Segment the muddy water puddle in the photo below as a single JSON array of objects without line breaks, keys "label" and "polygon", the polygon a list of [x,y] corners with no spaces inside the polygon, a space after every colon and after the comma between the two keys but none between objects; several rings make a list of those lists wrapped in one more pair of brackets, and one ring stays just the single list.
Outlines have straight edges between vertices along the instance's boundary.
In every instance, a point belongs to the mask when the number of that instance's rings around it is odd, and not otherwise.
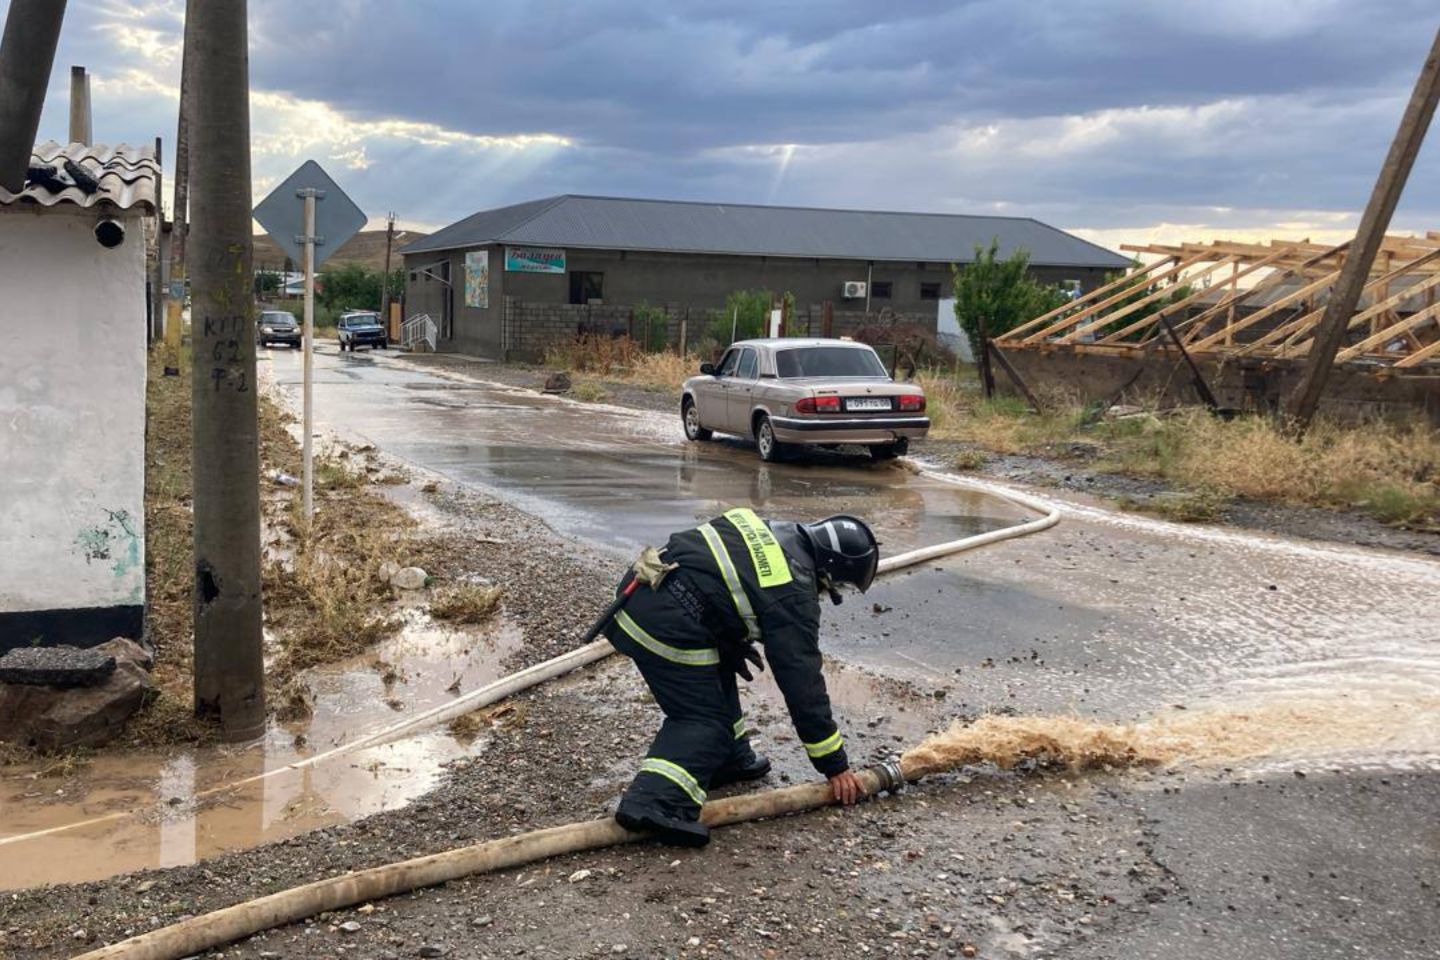
[{"label": "muddy water puddle", "polygon": [[26,776],[21,770],[0,780],[0,886],[7,888],[90,880],[146,868],[175,866],[398,807],[434,788],[447,762],[483,749],[484,740],[463,744],[440,726],[410,738],[298,767],[310,758],[503,676],[502,662],[524,642],[519,628],[501,618],[487,628],[459,630],[438,627],[412,611],[402,632],[363,657],[313,670],[304,676],[314,692],[314,715],[309,720],[273,724],[261,742],[241,748],[209,747],[168,753],[142,752],[99,756],[64,778]]}]

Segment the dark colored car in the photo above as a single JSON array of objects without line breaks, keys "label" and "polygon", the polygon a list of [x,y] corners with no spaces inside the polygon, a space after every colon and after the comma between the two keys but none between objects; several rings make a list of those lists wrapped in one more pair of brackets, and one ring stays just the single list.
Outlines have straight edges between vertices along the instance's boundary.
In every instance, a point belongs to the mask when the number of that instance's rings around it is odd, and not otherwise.
[{"label": "dark colored car", "polygon": [[302,332],[294,316],[286,311],[266,310],[261,312],[257,325],[257,341],[262,346],[268,346],[272,344],[285,344],[298,348],[302,346]]},{"label": "dark colored car", "polygon": [[353,352],[357,347],[368,346],[374,349],[384,349],[388,344],[388,339],[378,313],[365,311],[355,311],[342,314],[337,325],[337,334],[341,350],[349,350]]}]

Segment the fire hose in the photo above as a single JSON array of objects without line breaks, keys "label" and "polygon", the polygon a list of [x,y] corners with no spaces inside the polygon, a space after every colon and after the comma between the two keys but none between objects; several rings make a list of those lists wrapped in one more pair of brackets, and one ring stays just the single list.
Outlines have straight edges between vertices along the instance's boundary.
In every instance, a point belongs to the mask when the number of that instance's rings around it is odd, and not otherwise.
[{"label": "fire hose", "polygon": [[[327,878],[204,914],[84,954],[76,960],[175,960],[318,914],[473,875],[497,871],[565,854],[594,850],[644,839],[646,835],[627,831],[610,818],[553,827]],[[390,742],[418,729],[448,721],[613,653],[609,641],[599,640],[517,673],[387,729],[272,772],[308,766],[343,753]],[[1058,523],[1061,512],[1050,503],[1014,491],[912,466],[917,473],[931,479],[978,489],[1044,515],[1037,519],[938,545],[916,549],[881,561],[879,573],[887,573],[1018,536],[1039,532]],[[709,802],[702,809],[701,820],[709,826],[718,827],[812,810],[834,803],[828,782],[819,781],[763,792],[733,796]],[[923,745],[898,759],[858,772],[863,797],[868,798],[957,765]],[[625,599],[623,594],[589,631],[592,638]]]}]

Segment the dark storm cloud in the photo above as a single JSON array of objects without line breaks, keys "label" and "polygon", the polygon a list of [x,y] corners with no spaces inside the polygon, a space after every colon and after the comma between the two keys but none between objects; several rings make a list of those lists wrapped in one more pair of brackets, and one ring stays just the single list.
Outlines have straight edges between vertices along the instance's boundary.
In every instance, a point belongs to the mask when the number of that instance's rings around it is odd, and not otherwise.
[{"label": "dark storm cloud", "polygon": [[[1355,210],[1363,204],[1440,13],[1433,0],[1029,0],[863,2],[538,0],[508,4],[470,0],[251,0],[256,178],[261,193],[307,156],[322,160],[370,211],[396,209],[409,221],[440,225],[479,208],[563,191],[1035,215],[1070,227],[1136,227],[1160,221],[1260,225]],[[97,75],[96,135],[135,142],[173,134],[182,0],[71,0],[43,135],[63,135],[65,66],[85,62]],[[1426,228],[1440,224],[1440,147],[1426,148],[1401,208],[1399,226]]]},{"label": "dark storm cloud", "polygon": [[427,0],[402,5],[378,0],[341,2],[319,31],[297,28],[293,1],[256,0],[255,74],[276,88],[322,98],[360,115],[400,115],[471,131],[516,132],[544,129],[604,145],[683,149],[742,143],[847,141],[916,132],[950,120],[1076,113],[1136,104],[1193,104],[1233,96],[1329,92],[1343,98],[1360,89],[1393,86],[1412,76],[1437,12],[1433,0],[1395,0],[1383,3],[1215,2],[972,2],[816,3],[614,2],[501,4]]}]

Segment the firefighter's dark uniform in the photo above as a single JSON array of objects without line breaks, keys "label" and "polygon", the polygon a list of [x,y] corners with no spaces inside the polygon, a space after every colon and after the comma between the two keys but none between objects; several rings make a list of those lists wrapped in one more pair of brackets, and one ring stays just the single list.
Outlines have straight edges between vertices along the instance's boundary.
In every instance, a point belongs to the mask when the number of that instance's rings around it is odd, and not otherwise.
[{"label": "firefighter's dark uniform", "polygon": [[821,669],[822,659],[818,643],[819,605],[815,565],[808,542],[793,522],[766,522],[750,510],[740,508],[693,529],[672,535],[661,555],[665,563],[678,564],[655,591],[642,584],[604,631],[617,650],[634,660],[666,717],[620,806],[621,811],[644,810],[670,820],[695,822],[709,786],[732,779],[728,774],[754,760],[741,710],[736,675],[744,643],[760,643],[785,700],[798,735],[817,771],[829,777],[845,770],[849,763],[831,709]]}]

